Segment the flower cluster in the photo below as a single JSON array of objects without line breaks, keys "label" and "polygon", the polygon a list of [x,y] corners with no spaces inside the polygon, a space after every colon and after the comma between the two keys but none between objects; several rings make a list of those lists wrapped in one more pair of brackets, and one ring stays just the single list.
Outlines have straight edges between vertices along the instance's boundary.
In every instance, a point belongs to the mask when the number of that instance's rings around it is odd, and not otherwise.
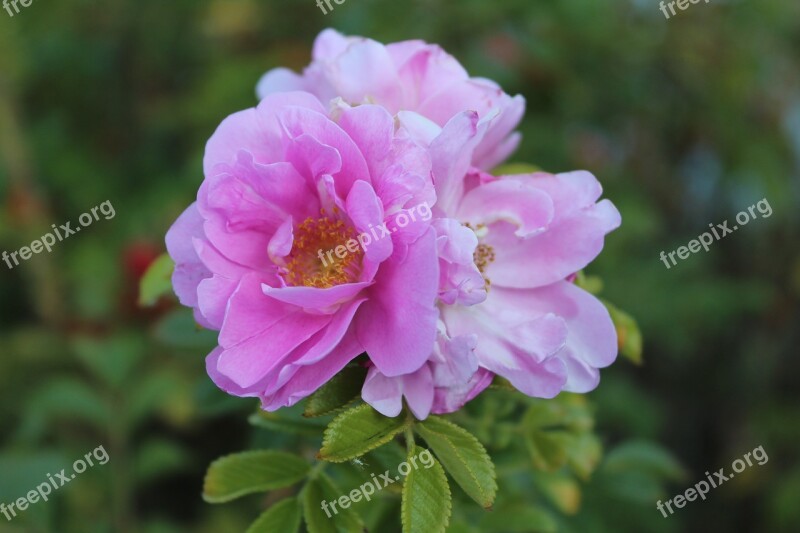
[{"label": "flower cluster", "polygon": [[[198,324],[219,331],[218,346],[207,358],[207,372],[218,386],[232,395],[260,398],[265,410],[274,410],[307,397],[363,353],[368,370],[361,397],[384,415],[397,416],[405,402],[417,418],[455,411],[486,388],[497,374],[527,395],[550,399],[561,391],[586,392],[598,385],[600,368],[611,364],[617,353],[616,331],[603,304],[573,283],[574,274],[600,254],[605,235],[620,225],[620,214],[608,200],[599,200],[602,188],[591,173],[493,175],[490,170],[511,155],[521,137],[514,131],[525,110],[522,96],[510,96],[490,80],[470,77],[460,64],[438,46],[419,41],[383,44],[325,29],[315,41],[312,62],[301,75],[280,67],[267,73],[258,84],[259,105],[226,118],[208,141],[203,162],[205,177],[195,201],[170,228],[165,241],[176,266],[172,284],[182,304],[193,308]],[[321,261],[317,251],[334,249],[377,226],[392,228],[391,235],[330,261]],[[401,226],[394,221],[411,207],[423,204],[431,207],[432,215]]]}]

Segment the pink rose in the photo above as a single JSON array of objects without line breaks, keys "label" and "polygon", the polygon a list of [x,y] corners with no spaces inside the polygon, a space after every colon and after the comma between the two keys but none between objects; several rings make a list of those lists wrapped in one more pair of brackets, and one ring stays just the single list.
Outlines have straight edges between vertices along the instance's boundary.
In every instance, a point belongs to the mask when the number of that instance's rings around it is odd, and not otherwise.
[{"label": "pink rose", "polygon": [[[395,222],[411,208],[435,203],[429,154],[383,107],[372,105],[353,107],[340,103],[330,114],[315,96],[301,91],[269,95],[255,108],[236,113],[222,122],[207,144],[204,162],[205,178],[195,202],[180,216],[166,236],[168,250],[176,265],[172,283],[182,304],[192,307],[200,325],[219,331],[218,347],[207,358],[207,371],[218,386],[234,395],[260,397],[267,410],[290,405],[317,389],[360,353],[367,352],[373,365],[387,376],[410,374],[427,362],[437,335],[437,311],[435,304],[439,281],[436,233],[424,216],[404,225]],[[366,243],[365,234],[376,236]]]},{"label": "pink rose", "polygon": [[491,169],[506,159],[517,148],[521,135],[513,132],[524,113],[525,103],[521,95],[510,97],[493,81],[482,78],[471,78],[458,61],[438,46],[417,40],[406,41],[385,45],[364,37],[346,37],[331,29],[326,29],[319,34],[314,44],[311,64],[299,75],[285,68],[275,68],[264,75],[256,87],[259,98],[282,91],[299,90],[310,92],[326,103],[336,98],[341,98],[352,105],[367,103],[383,106],[393,115],[403,111],[413,111],[442,128],[451,118],[464,111],[473,110],[482,118],[499,115],[472,154],[472,165],[482,169]]}]

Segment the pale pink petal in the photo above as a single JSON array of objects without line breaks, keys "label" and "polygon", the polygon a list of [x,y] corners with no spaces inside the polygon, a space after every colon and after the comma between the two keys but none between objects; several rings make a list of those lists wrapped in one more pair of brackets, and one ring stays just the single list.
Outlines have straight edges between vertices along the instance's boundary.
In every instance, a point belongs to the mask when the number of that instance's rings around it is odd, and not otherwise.
[{"label": "pale pink petal", "polygon": [[549,195],[531,186],[528,181],[498,180],[475,188],[466,193],[459,207],[457,219],[469,222],[474,228],[481,224],[488,225],[498,221],[508,222],[516,226],[515,235],[519,237],[526,237],[542,231],[551,221],[554,213],[552,200]]},{"label": "pale pink petal", "polygon": [[422,420],[426,419],[430,412],[434,401],[434,385],[431,372],[428,365],[424,365],[414,373],[397,378],[403,380],[403,393],[409,408],[414,415],[418,420]]},{"label": "pale pink petal", "polygon": [[385,416],[392,417],[399,415],[402,409],[403,381],[403,377],[385,377],[375,366],[371,366],[368,372],[361,394],[362,399],[376,410]]},{"label": "pale pink petal", "polygon": [[303,77],[287,68],[279,67],[271,70],[264,74],[257,84],[256,91],[257,96],[261,99],[265,98],[268,94],[290,91],[306,91],[307,87]]}]

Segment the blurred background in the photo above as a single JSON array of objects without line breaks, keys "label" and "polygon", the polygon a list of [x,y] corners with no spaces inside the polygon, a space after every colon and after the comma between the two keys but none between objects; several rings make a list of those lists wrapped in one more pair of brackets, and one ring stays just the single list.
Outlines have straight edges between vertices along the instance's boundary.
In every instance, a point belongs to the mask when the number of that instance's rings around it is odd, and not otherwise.
[{"label": "blurred background", "polygon": [[[117,216],[104,219],[11,270],[0,262],[0,502],[9,503],[101,444],[111,456],[11,522],[0,516],[0,532],[243,531],[265,503],[257,497],[223,506],[209,506],[200,497],[205,467],[217,456],[250,447],[288,448],[296,437],[247,425],[254,403],[220,394],[205,376],[204,357],[214,344],[214,334],[195,330],[191,316],[168,297],[145,309],[137,304],[139,278],[164,248],[163,235],[198,190],[204,143],[224,116],[255,104],[254,86],[262,73],[279,64],[300,70],[308,61],[314,36],[326,26],[386,42],[418,38],[442,44],[474,75],[495,79],[510,93],[523,93],[528,103],[521,148],[511,161],[533,163],[552,172],[582,168],[593,171],[623,215],[623,226],[608,238],[604,252],[586,273],[603,279],[602,296],[637,318],[645,341],[640,365],[621,359],[603,373],[600,387],[589,395],[606,458],[596,473],[580,483],[580,500],[567,485],[544,494],[522,491],[519,505],[559,511],[549,528],[561,531],[796,531],[800,518],[800,399],[799,390],[800,301],[800,4],[789,0],[700,2],[666,20],[655,0],[498,0],[347,0],[325,16],[311,0],[35,1],[13,17],[0,10],[0,250],[11,252],[108,199]],[[754,467],[666,519],[655,508],[655,500],[671,498],[760,445],[769,456],[768,464]],[[766,197],[773,211],[667,270],[659,257]],[[496,515],[480,531],[529,531],[532,523]],[[389,521],[374,531],[393,531]]]}]

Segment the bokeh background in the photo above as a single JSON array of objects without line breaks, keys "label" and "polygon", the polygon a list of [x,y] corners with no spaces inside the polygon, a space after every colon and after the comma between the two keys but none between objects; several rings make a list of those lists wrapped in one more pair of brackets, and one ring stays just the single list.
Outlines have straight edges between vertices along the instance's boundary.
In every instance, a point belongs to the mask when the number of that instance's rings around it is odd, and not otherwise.
[{"label": "bokeh background", "polygon": [[[13,269],[0,262],[0,502],[9,503],[100,444],[111,456],[11,523],[0,516],[0,531],[106,532],[243,531],[257,513],[259,498],[224,506],[210,506],[200,499],[204,468],[217,456],[250,447],[287,447],[293,438],[247,425],[253,402],[224,396],[206,379],[203,361],[214,335],[194,330],[190,316],[168,298],[146,309],[137,306],[138,282],[147,265],[164,250],[163,237],[171,222],[192,201],[201,180],[203,144],[224,116],[255,104],[254,85],[263,72],[279,64],[298,69],[307,64],[314,36],[325,26],[386,41],[420,38],[442,44],[475,75],[492,78],[528,100],[521,148],[513,158],[553,171],[592,170],[622,213],[623,223],[587,272],[604,280],[603,296],[637,318],[646,343],[641,366],[621,359],[603,373],[600,388],[589,395],[596,414],[596,430],[607,450],[624,441],[638,450],[616,458],[616,464],[633,461],[629,475],[608,480],[602,471],[581,485],[581,500],[557,515],[558,531],[796,531],[800,520],[800,402],[799,387],[800,301],[800,3],[790,0],[700,2],[666,21],[655,0],[497,0],[347,0],[326,16],[309,0],[36,1],[12,18],[0,10],[0,250],[13,251],[108,199],[117,213]],[[770,462],[752,469],[666,519],[654,508],[657,497],[669,498],[761,444]],[[774,211],[668,270],[658,258],[765,197]],[[482,531],[530,531],[531,524],[498,515]],[[553,506],[531,492],[529,505]]]}]

